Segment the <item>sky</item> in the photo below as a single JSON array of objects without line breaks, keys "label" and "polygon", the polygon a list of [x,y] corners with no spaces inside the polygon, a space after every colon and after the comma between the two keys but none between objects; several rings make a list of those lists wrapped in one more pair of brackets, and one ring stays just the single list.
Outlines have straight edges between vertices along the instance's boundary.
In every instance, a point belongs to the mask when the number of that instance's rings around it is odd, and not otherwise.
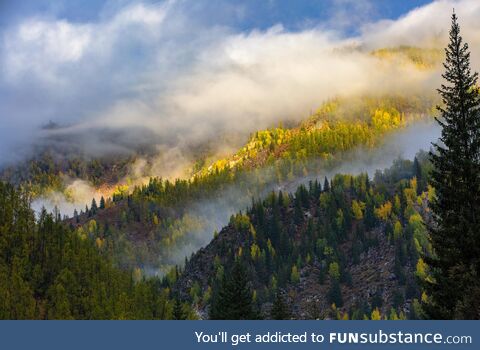
[{"label": "sky", "polygon": [[[111,152],[128,152],[143,142],[152,145],[175,160],[181,157],[184,148],[204,141],[227,130],[247,133],[289,118],[302,118],[325,100],[341,93],[360,93],[375,90],[392,90],[433,89],[439,82],[437,78],[403,67],[379,67],[366,52],[371,49],[403,45],[440,47],[446,42],[452,8],[457,8],[465,38],[471,43],[474,64],[479,63],[480,23],[480,0],[397,1],[353,0],[264,0],[170,0],[160,1],[0,0],[0,165],[16,161],[31,153],[39,142],[55,140],[62,148],[76,143],[85,154],[94,155]],[[58,123],[57,129],[41,128],[51,121]],[[363,47],[362,52],[349,49]]]},{"label": "sky", "polygon": [[[400,1],[386,0],[367,1],[363,0],[354,1],[348,0],[256,0],[232,0],[228,1],[222,0],[197,0],[189,4],[197,16],[207,18],[209,22],[233,27],[239,30],[265,29],[281,22],[285,28],[293,30],[322,21],[328,21],[333,13],[343,12],[346,14],[354,10],[361,9],[366,17],[371,20],[383,18],[394,19],[419,6],[427,4],[429,0],[404,0]],[[75,22],[96,21],[130,3],[132,1],[120,0],[113,1],[109,0],[84,1],[80,0],[61,1],[49,0],[1,0],[0,5],[0,23],[5,26],[31,16],[43,16],[61,18]],[[157,4],[162,1],[148,1],[143,3]]]}]

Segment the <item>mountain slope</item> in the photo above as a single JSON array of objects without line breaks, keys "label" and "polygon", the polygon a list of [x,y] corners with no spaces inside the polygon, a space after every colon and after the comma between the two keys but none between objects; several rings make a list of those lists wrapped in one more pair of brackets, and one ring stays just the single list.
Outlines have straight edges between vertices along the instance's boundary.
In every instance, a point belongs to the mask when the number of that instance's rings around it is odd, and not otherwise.
[{"label": "mountain slope", "polygon": [[157,279],[142,280],[138,274],[115,268],[110,259],[98,251],[93,239],[81,236],[67,228],[58,215],[42,212],[37,220],[29,205],[30,193],[16,190],[11,185],[0,182],[0,319],[154,319],[172,318],[172,304],[168,290],[164,289]]},{"label": "mountain slope", "polygon": [[102,249],[106,250],[123,266],[168,270],[170,266],[183,262],[183,257],[208,243],[212,237],[212,233],[226,224],[230,215],[246,207],[253,198],[264,198],[272,189],[295,186],[297,180],[326,173],[343,162],[348,163],[359,157],[354,151],[360,148],[367,154],[380,147],[387,137],[419,120],[428,120],[432,101],[397,97],[339,99],[326,103],[318,113],[293,128],[280,128],[257,132],[243,148],[230,158],[218,161],[201,169],[189,180],[170,181],[153,177],[146,185],[133,187],[118,187],[111,200],[107,200],[101,209],[98,202],[76,215],[69,222],[80,231],[92,233],[102,241]]},{"label": "mountain slope", "polygon": [[221,231],[209,245],[192,256],[175,287],[183,297],[196,303],[206,318],[208,308],[223,275],[232,269],[234,261],[239,260],[246,266],[254,291],[254,298],[263,316],[269,318],[271,305],[278,291],[286,296],[294,318],[368,318],[377,307],[382,315],[408,315],[413,318],[418,317],[421,294],[417,278],[423,278],[425,273],[420,254],[429,253],[430,249],[423,221],[429,218],[427,202],[431,189],[426,187],[425,176],[429,165],[423,161],[424,171],[418,162],[398,161],[392,169],[377,175],[374,182],[370,182],[367,176],[338,175],[323,187],[317,182],[310,183],[309,187],[300,186],[294,196],[272,193],[265,201],[254,202],[246,214],[239,213],[231,218],[230,224]]},{"label": "mountain slope", "polygon": [[355,147],[362,146],[369,148],[378,146],[386,135],[403,128],[419,120],[425,120],[431,115],[435,105],[435,99],[429,96],[415,97],[417,96],[385,95],[383,96],[366,96],[334,99],[323,104],[316,113],[307,118],[297,126],[290,128],[279,127],[255,132],[244,146],[230,157],[218,160],[204,166],[196,172],[194,176],[203,176],[226,169],[234,171],[240,169],[251,169],[273,164],[276,160],[297,161],[304,162],[309,159],[316,158],[328,159],[334,157],[335,153],[345,152]]}]

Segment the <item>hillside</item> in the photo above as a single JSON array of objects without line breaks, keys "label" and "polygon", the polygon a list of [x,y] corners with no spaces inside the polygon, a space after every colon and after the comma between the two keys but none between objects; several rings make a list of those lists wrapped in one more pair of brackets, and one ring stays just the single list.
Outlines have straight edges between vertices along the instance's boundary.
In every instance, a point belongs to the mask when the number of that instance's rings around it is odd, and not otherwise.
[{"label": "hillside", "polygon": [[[254,130],[248,139],[248,135],[240,134],[234,130],[228,130],[201,144],[187,144],[181,151],[184,158],[193,164],[185,166],[184,173],[181,177],[200,176],[210,172],[227,168],[244,168],[261,167],[273,159],[284,158],[297,158],[329,155],[332,145],[323,145],[327,149],[322,148],[322,143],[314,142],[306,150],[303,143],[307,137],[313,141],[329,137],[328,130],[355,128],[357,132],[375,133],[379,130],[359,130],[371,126],[387,131],[401,127],[412,121],[411,116],[415,118],[430,113],[438,100],[434,94],[401,92],[403,94],[367,94],[360,96],[343,95],[320,104],[320,107],[302,122],[288,127],[274,126],[266,130]],[[68,181],[78,179],[83,180],[107,195],[111,196],[111,187],[118,185],[132,184],[132,179],[159,176],[159,167],[163,176],[173,180],[179,174],[168,174],[168,167],[162,166],[163,156],[168,150],[157,150],[152,143],[156,136],[149,132],[143,137],[136,137],[134,142],[120,131],[92,130],[94,134],[106,144],[114,140],[120,142],[116,150],[102,149],[99,156],[89,150],[96,145],[82,145],[84,138],[71,134],[70,125],[60,125],[51,121],[41,128],[41,138],[34,146],[30,155],[18,163],[5,165],[0,168],[0,179],[18,185],[28,185],[33,195],[37,197],[57,192],[64,193],[69,200],[74,201],[74,194],[68,194]],[[443,55],[442,50],[405,46],[373,50],[369,54],[377,58],[379,63],[393,61],[397,65],[411,65],[414,69],[433,71],[439,67]],[[349,140],[355,143],[376,143],[375,135],[361,135],[369,140]],[[388,118],[405,118],[390,125]],[[376,124],[373,119],[378,112]],[[343,145],[344,149],[353,145]],[[319,101],[324,99],[323,95],[319,97]],[[142,167],[135,163],[142,162]]]},{"label": "hillside", "polygon": [[[0,14],[2,76],[0,76],[0,320],[480,320],[480,81],[480,32],[477,25],[480,9],[473,0],[357,1],[269,1],[261,6],[256,1],[102,1],[83,6],[65,1],[55,5],[11,2]],[[189,340],[228,346],[250,343],[251,334],[203,333]],[[401,343],[381,330],[379,334],[340,334],[329,342],[354,343],[357,336],[371,343]],[[297,334],[257,334],[255,343],[296,343]],[[471,344],[470,335],[442,335],[445,344]],[[426,334],[411,334],[411,343],[427,343]]]},{"label": "hillside", "polygon": [[[54,146],[39,149],[40,153],[27,162],[4,169],[1,174],[2,179],[27,189],[35,200],[35,207],[58,205],[68,215],[67,224],[81,236],[92,236],[99,250],[111,258],[117,266],[130,269],[139,268],[148,274],[164,273],[211,240],[213,233],[227,224],[229,216],[248,207],[252,198],[263,199],[270,192],[281,188],[291,190],[308,179],[323,176],[342,164],[351,164],[361,154],[380,152],[385,141],[406,128],[414,128],[417,122],[431,119],[433,107],[437,102],[435,97],[427,95],[417,96],[409,93],[402,95],[373,95],[338,97],[323,103],[319,109],[297,124],[256,131],[247,140],[244,145],[220,160],[213,144],[197,148],[189,157],[196,160],[186,172],[189,176],[173,179],[151,176],[162,163],[154,164],[161,156],[150,149],[133,150],[133,154],[88,158],[71,149],[57,150]],[[435,57],[419,49],[403,47],[371,53],[382,60],[393,57],[414,65],[426,63],[424,69],[434,69],[423,60]]]},{"label": "hillside", "polygon": [[339,97],[325,103],[314,113],[296,126],[291,128],[279,127],[255,132],[244,146],[230,157],[214,161],[210,164],[197,164],[194,176],[199,177],[227,169],[233,171],[240,169],[252,169],[274,164],[278,160],[297,162],[304,162],[313,158],[332,159],[336,153],[341,153],[359,146],[370,148],[378,146],[386,135],[399,130],[420,120],[428,119],[433,113],[436,100],[432,97],[426,96],[419,97],[415,96],[387,95],[383,96],[368,96],[344,98]]},{"label": "hillside", "polygon": [[231,217],[229,225],[220,231],[210,244],[192,256],[175,287],[184,299],[193,301],[202,312],[203,317],[207,317],[211,298],[215,296],[224,275],[229,274],[235,261],[241,261],[246,267],[254,298],[262,317],[270,318],[272,304],[278,292],[283,295],[290,309],[291,317],[300,319],[325,318],[370,318],[376,308],[383,317],[420,317],[420,301],[422,297],[419,282],[425,275],[425,266],[419,255],[431,253],[423,222],[430,219],[427,204],[433,190],[426,186],[429,163],[414,161],[399,161],[390,169],[376,175],[373,182],[366,176],[338,175],[321,185],[318,181],[299,187],[294,194],[273,193],[263,201],[255,201],[245,214],[240,213]]},{"label": "hillside", "polygon": [[431,48],[430,49],[407,46],[400,46],[398,47],[378,49],[371,52],[372,55],[382,60],[393,61],[398,64],[409,64],[413,65],[417,68],[427,70],[440,67],[444,56],[443,50]]},{"label": "hillside", "polygon": [[111,199],[105,197],[103,203],[93,202],[85,209],[78,210],[69,221],[81,234],[91,234],[99,239],[99,244],[120,266],[137,267],[152,271],[160,269],[166,272],[172,265],[183,263],[183,258],[209,242],[214,231],[226,225],[229,216],[247,207],[253,198],[262,199],[273,189],[284,188],[293,189],[306,178],[325,174],[341,164],[351,162],[358,157],[357,150],[361,149],[365,155],[382,148],[385,139],[408,126],[414,127],[416,121],[429,120],[433,101],[391,96],[379,98],[339,99],[326,103],[318,112],[295,127],[257,131],[245,146],[230,158],[217,161],[209,166],[204,166],[190,179],[170,181],[162,178],[152,178],[143,186],[118,186]]},{"label": "hillside", "polygon": [[55,148],[47,148],[40,151],[27,161],[5,167],[0,173],[0,179],[9,183],[28,188],[33,197],[36,198],[43,196],[47,196],[55,192],[63,193],[67,199],[74,200],[73,193],[69,194],[68,185],[67,183],[69,179],[77,179],[85,181],[97,188],[106,188],[114,186],[127,176],[131,164],[135,161],[135,157],[131,156],[113,156],[97,158],[93,159],[76,155],[75,153],[68,155],[62,155],[57,152]]},{"label": "hillside", "polygon": [[[79,235],[68,228],[61,220],[58,213],[48,214],[44,211],[36,219],[33,210],[29,207],[30,193],[16,190],[10,185],[0,182],[0,319],[165,319],[172,318],[174,303],[170,296],[169,291],[163,287],[158,279],[142,280],[141,275],[130,270],[121,270],[114,267],[109,257],[99,252],[93,240]],[[185,318],[189,313],[188,306],[185,306]]]}]

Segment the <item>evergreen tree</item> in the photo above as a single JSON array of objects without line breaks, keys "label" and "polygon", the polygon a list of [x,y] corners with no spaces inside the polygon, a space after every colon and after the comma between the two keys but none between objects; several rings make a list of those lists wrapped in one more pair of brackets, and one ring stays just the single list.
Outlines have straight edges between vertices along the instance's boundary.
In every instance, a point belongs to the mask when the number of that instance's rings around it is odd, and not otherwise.
[{"label": "evergreen tree", "polygon": [[277,292],[276,297],[273,303],[271,313],[271,318],[275,320],[287,320],[291,318],[291,315],[287,305],[283,297],[280,292]]},{"label": "evergreen tree", "polygon": [[213,296],[210,311],[210,318],[217,320],[243,320],[254,319],[258,318],[254,309],[252,293],[245,268],[241,262],[236,261],[229,276],[224,275],[218,289]]},{"label": "evergreen tree", "polygon": [[303,220],[304,218],[304,214],[299,197],[296,197],[294,203],[295,204],[294,209],[294,219],[296,224],[300,224]]},{"label": "evergreen tree", "polygon": [[338,307],[342,307],[343,305],[343,301],[340,284],[338,280],[336,279],[332,279],[330,289],[328,293],[328,299],[330,303],[334,304]]},{"label": "evergreen tree", "polygon": [[326,176],[324,180],[324,184],[323,188],[324,192],[329,192],[330,190],[330,185],[328,180]]},{"label": "evergreen tree", "polygon": [[48,315],[48,319],[53,319],[62,320],[73,319],[70,311],[70,307],[66,291],[62,284],[55,284],[50,292],[50,295],[52,302],[49,308]]},{"label": "evergreen tree", "polygon": [[417,157],[414,158],[413,166],[414,176],[416,177],[417,181],[417,195],[420,195],[425,189],[425,185],[422,172],[422,169]]},{"label": "evergreen tree", "polygon": [[79,221],[79,215],[77,210],[75,208],[74,211],[73,215],[75,219],[75,221],[78,225]]},{"label": "evergreen tree", "polygon": [[160,285],[157,279],[145,279],[135,282],[130,272],[115,268],[109,259],[102,255],[93,241],[83,238],[64,223],[58,213],[48,214],[44,208],[37,218],[30,206],[30,194],[0,181],[0,319],[139,319],[166,318],[165,307],[169,305],[168,294]]},{"label": "evergreen tree", "polygon": [[101,209],[105,209],[105,200],[103,196],[102,196],[100,200],[99,207]]},{"label": "evergreen tree", "polygon": [[98,208],[97,205],[95,198],[92,199],[91,208],[90,207],[92,214],[96,214]]},{"label": "evergreen tree", "polygon": [[173,320],[185,320],[185,317],[182,304],[180,300],[181,299],[176,298],[174,304],[172,316]]},{"label": "evergreen tree", "polygon": [[480,318],[480,233],[479,229],[480,219],[480,102],[477,84],[478,74],[471,72],[469,48],[460,35],[460,28],[455,14],[453,14],[450,35],[450,42],[446,51],[445,72],[443,76],[447,83],[438,90],[444,102],[444,107],[438,107],[442,117],[437,120],[442,128],[441,142],[434,145],[434,150],[430,155],[434,168],[432,174],[432,184],[436,191],[436,197],[431,204],[435,222],[430,228],[431,242],[434,249],[434,257],[425,257],[432,271],[432,280],[427,279],[426,289],[429,300],[427,311],[431,318],[440,319],[463,318]]}]

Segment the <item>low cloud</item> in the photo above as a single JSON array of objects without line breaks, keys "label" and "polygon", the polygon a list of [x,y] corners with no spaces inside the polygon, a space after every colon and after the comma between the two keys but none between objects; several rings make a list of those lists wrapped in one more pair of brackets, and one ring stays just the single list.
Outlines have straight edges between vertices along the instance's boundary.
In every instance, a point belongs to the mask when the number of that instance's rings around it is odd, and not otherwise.
[{"label": "low cloud", "polygon": [[[320,160],[312,161],[310,165],[314,165],[318,161],[317,171],[312,170],[308,176],[278,183],[275,169],[270,167],[264,168],[254,174],[249,174],[240,181],[244,182],[242,190],[238,184],[232,184],[214,196],[214,201],[210,198],[193,204],[185,208],[188,215],[195,218],[199,222],[198,226],[189,230],[189,242],[179,247],[175,247],[167,252],[162,252],[159,264],[183,264],[185,257],[189,257],[193,253],[210,242],[213,237],[213,232],[218,232],[228,224],[231,215],[247,209],[251,204],[252,197],[257,200],[265,198],[271,191],[295,192],[300,183],[308,186],[308,182],[317,180],[323,181],[324,177],[331,179],[337,174],[347,174],[358,175],[366,172],[372,179],[378,170],[382,170],[390,168],[395,160],[402,159],[412,160],[420,150],[429,151],[432,142],[437,142],[440,136],[441,130],[438,124],[431,122],[426,122],[410,126],[386,139],[382,145],[375,149],[356,149],[345,155],[345,161],[340,161],[333,167],[327,166]],[[155,271],[155,263],[150,270]]]},{"label": "low cloud", "polygon": [[450,28],[450,21],[453,9],[458,15],[463,38],[470,43],[477,70],[480,62],[480,36],[479,32],[480,28],[480,23],[477,18],[480,18],[480,2],[473,0],[438,0],[426,5],[415,9],[400,18],[396,20],[384,20],[373,23],[368,23],[363,26],[362,31],[362,36],[366,44],[370,47],[387,47],[399,45],[409,45],[425,47],[445,47],[448,42],[448,35]]},{"label": "low cloud", "polygon": [[38,213],[44,208],[51,213],[55,208],[59,210],[62,215],[72,216],[75,210],[79,212],[87,206],[90,207],[93,199],[95,199],[97,203],[99,203],[101,196],[106,194],[96,189],[87,182],[82,180],[76,179],[64,178],[65,186],[65,190],[63,193],[57,192],[52,192],[45,195],[34,200],[31,207]]},{"label": "low cloud", "polygon": [[[459,14],[465,39],[474,44],[480,41],[479,28],[480,4],[474,0],[441,0],[414,10],[397,20],[368,23],[367,13],[373,10],[369,1],[356,2],[361,35],[346,38],[331,22],[317,23],[298,31],[288,31],[280,24],[268,29],[243,32],[224,26],[212,25],[207,18],[197,18],[199,4],[194,7],[191,1],[166,1],[155,4],[133,3],[107,12],[90,22],[78,22],[46,17],[30,17],[7,28],[0,43],[0,116],[3,125],[0,134],[0,163],[13,160],[32,151],[33,146],[66,140],[79,151],[92,156],[112,153],[133,152],[147,143],[152,149],[171,150],[181,158],[188,158],[188,152],[232,130],[246,137],[250,132],[286,121],[297,121],[304,118],[324,101],[338,95],[395,92],[419,94],[432,90],[440,84],[439,72],[416,69],[413,65],[382,62],[368,53],[371,49],[401,45],[442,46],[446,43],[452,7]],[[349,1],[339,0],[333,17],[341,25],[342,7]],[[226,14],[238,18],[245,9],[240,6],[237,10],[230,6]],[[480,62],[479,45],[472,45],[474,64]],[[39,129],[51,119],[60,126],[51,130]]]}]

